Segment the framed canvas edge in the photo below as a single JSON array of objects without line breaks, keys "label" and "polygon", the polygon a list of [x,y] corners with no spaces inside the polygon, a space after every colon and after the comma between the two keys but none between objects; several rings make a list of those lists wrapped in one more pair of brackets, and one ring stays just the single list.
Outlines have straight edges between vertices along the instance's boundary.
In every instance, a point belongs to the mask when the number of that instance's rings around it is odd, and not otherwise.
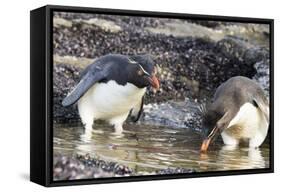
[{"label": "framed canvas edge", "polygon": [[[267,173],[274,173],[274,19],[253,18],[245,17],[219,16],[193,14],[160,12],[114,9],[79,7],[67,6],[47,5],[45,6],[46,12],[46,31],[47,29],[46,38],[46,64],[45,62],[46,70],[46,89],[47,93],[46,102],[46,138],[46,179],[45,186],[49,187],[60,186],[96,184],[111,183],[128,182],[143,181],[160,180],[175,179],[194,178],[203,177],[228,176]],[[265,24],[269,24],[270,28],[270,131],[270,164],[269,168],[259,169],[230,170],[226,171],[201,172],[188,174],[158,175],[146,176],[113,177],[111,178],[98,178],[75,180],[53,181],[52,175],[53,151],[52,139],[53,135],[52,118],[52,98],[53,94],[52,83],[53,56],[52,39],[52,13],[55,11],[80,12],[107,14],[112,14],[136,16],[162,17],[177,18],[183,18],[220,21],[254,23]]]}]

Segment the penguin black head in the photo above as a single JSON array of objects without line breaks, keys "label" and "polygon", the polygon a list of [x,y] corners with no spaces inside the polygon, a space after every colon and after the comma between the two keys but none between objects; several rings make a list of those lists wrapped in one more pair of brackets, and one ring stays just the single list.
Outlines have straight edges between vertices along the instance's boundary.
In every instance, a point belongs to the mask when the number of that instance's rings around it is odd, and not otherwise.
[{"label": "penguin black head", "polygon": [[151,86],[156,90],[160,89],[159,88],[159,81],[156,76],[157,70],[155,66],[153,61],[149,55],[138,55],[136,56],[131,56],[130,55],[129,60],[132,64],[127,66],[128,82],[131,83],[140,88]]},{"label": "penguin black head", "polygon": [[223,124],[218,124],[218,122],[223,116],[224,115],[220,110],[212,109],[212,106],[210,106],[210,108],[203,114],[202,127],[203,133],[205,138],[201,146],[201,151],[204,152],[208,150],[209,144],[215,140],[219,133],[219,132],[223,131]]},{"label": "penguin black head", "polygon": [[222,114],[218,111],[210,109],[207,110],[209,111],[206,111],[203,115],[202,123],[202,127],[203,133],[205,137],[209,137],[208,136],[211,132],[212,130],[215,126],[217,122],[223,115],[224,114]]}]

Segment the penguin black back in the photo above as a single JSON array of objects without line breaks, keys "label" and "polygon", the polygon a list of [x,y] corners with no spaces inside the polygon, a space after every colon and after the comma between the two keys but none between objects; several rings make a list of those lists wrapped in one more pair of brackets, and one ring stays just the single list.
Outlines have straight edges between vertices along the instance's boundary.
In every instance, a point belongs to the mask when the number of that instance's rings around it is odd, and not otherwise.
[{"label": "penguin black back", "polygon": [[128,82],[132,84],[139,88],[143,88],[151,85],[156,88],[159,89],[159,80],[155,77],[154,68],[154,64],[152,60],[149,55],[144,55],[130,56],[115,54],[111,54],[99,58],[90,65],[81,73],[80,80],[77,86],[69,93],[67,97],[63,100],[62,105],[65,106],[71,105],[81,98],[88,90],[91,87],[96,83],[106,83],[112,80],[116,82],[119,85],[125,86]]},{"label": "penguin black back", "polygon": [[[105,83],[111,80],[115,80],[119,85],[124,85],[128,82],[130,82],[130,78],[134,79],[133,75],[134,75],[131,71],[136,70],[134,69],[139,67],[131,64],[138,64],[142,66],[144,70],[148,72],[150,74],[152,74],[154,66],[154,62],[153,61],[149,55],[139,55],[129,56],[118,54],[112,54],[104,56],[103,56],[99,58],[92,64],[91,64],[84,69],[80,76],[80,81],[84,75],[89,72],[95,72],[98,67],[98,69],[109,68],[109,69],[104,70],[104,73],[107,73],[105,78],[102,79],[98,82],[103,82]],[[136,86],[141,87],[145,87],[140,85],[136,84]],[[132,76],[129,75],[132,74]]]}]

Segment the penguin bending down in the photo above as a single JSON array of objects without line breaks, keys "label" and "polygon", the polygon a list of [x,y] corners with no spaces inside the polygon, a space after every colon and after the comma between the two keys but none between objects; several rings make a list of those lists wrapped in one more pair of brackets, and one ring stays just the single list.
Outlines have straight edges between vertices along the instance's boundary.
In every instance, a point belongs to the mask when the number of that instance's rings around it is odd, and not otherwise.
[{"label": "penguin bending down", "polygon": [[229,79],[218,87],[215,93],[213,101],[207,109],[203,117],[203,127],[208,134],[207,138],[203,142],[201,146],[201,151],[203,152],[207,151],[210,142],[214,140],[218,134],[221,134],[223,142],[227,145],[237,146],[241,140],[249,140],[249,147],[254,148],[259,147],[263,142],[267,135],[269,124],[269,103],[262,88],[254,81],[248,78],[240,76],[236,76]]},{"label": "penguin bending down", "polygon": [[68,106],[78,102],[78,108],[79,114],[87,132],[91,132],[95,120],[100,119],[108,121],[110,124],[114,125],[116,133],[121,134],[123,129],[122,126],[130,113],[133,118],[134,116],[134,121],[137,121],[141,115],[143,103],[143,97],[148,86],[152,86],[155,90],[159,89],[159,82],[156,76],[156,69],[152,60],[148,55],[127,56],[116,54],[102,56],[92,64],[87,67],[82,73],[79,82],[76,86],[67,96],[62,102],[62,106]]}]

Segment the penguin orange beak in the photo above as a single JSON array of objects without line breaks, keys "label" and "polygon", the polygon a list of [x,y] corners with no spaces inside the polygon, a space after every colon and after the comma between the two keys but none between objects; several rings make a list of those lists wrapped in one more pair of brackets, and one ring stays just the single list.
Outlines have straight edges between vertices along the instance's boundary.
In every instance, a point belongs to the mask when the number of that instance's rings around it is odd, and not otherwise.
[{"label": "penguin orange beak", "polygon": [[211,142],[217,133],[218,133],[219,129],[216,125],[215,127],[207,137],[207,138],[203,140],[201,147],[201,150],[200,151],[204,153],[207,152],[209,146]]},{"label": "penguin orange beak", "polygon": [[159,81],[155,75],[152,75],[152,76],[148,78],[151,85],[155,90],[158,90],[160,88],[160,84]]},{"label": "penguin orange beak", "polygon": [[205,152],[206,152],[208,148],[211,141],[211,139],[207,138],[208,139],[204,139],[202,144],[201,147],[200,151],[204,153]]}]

